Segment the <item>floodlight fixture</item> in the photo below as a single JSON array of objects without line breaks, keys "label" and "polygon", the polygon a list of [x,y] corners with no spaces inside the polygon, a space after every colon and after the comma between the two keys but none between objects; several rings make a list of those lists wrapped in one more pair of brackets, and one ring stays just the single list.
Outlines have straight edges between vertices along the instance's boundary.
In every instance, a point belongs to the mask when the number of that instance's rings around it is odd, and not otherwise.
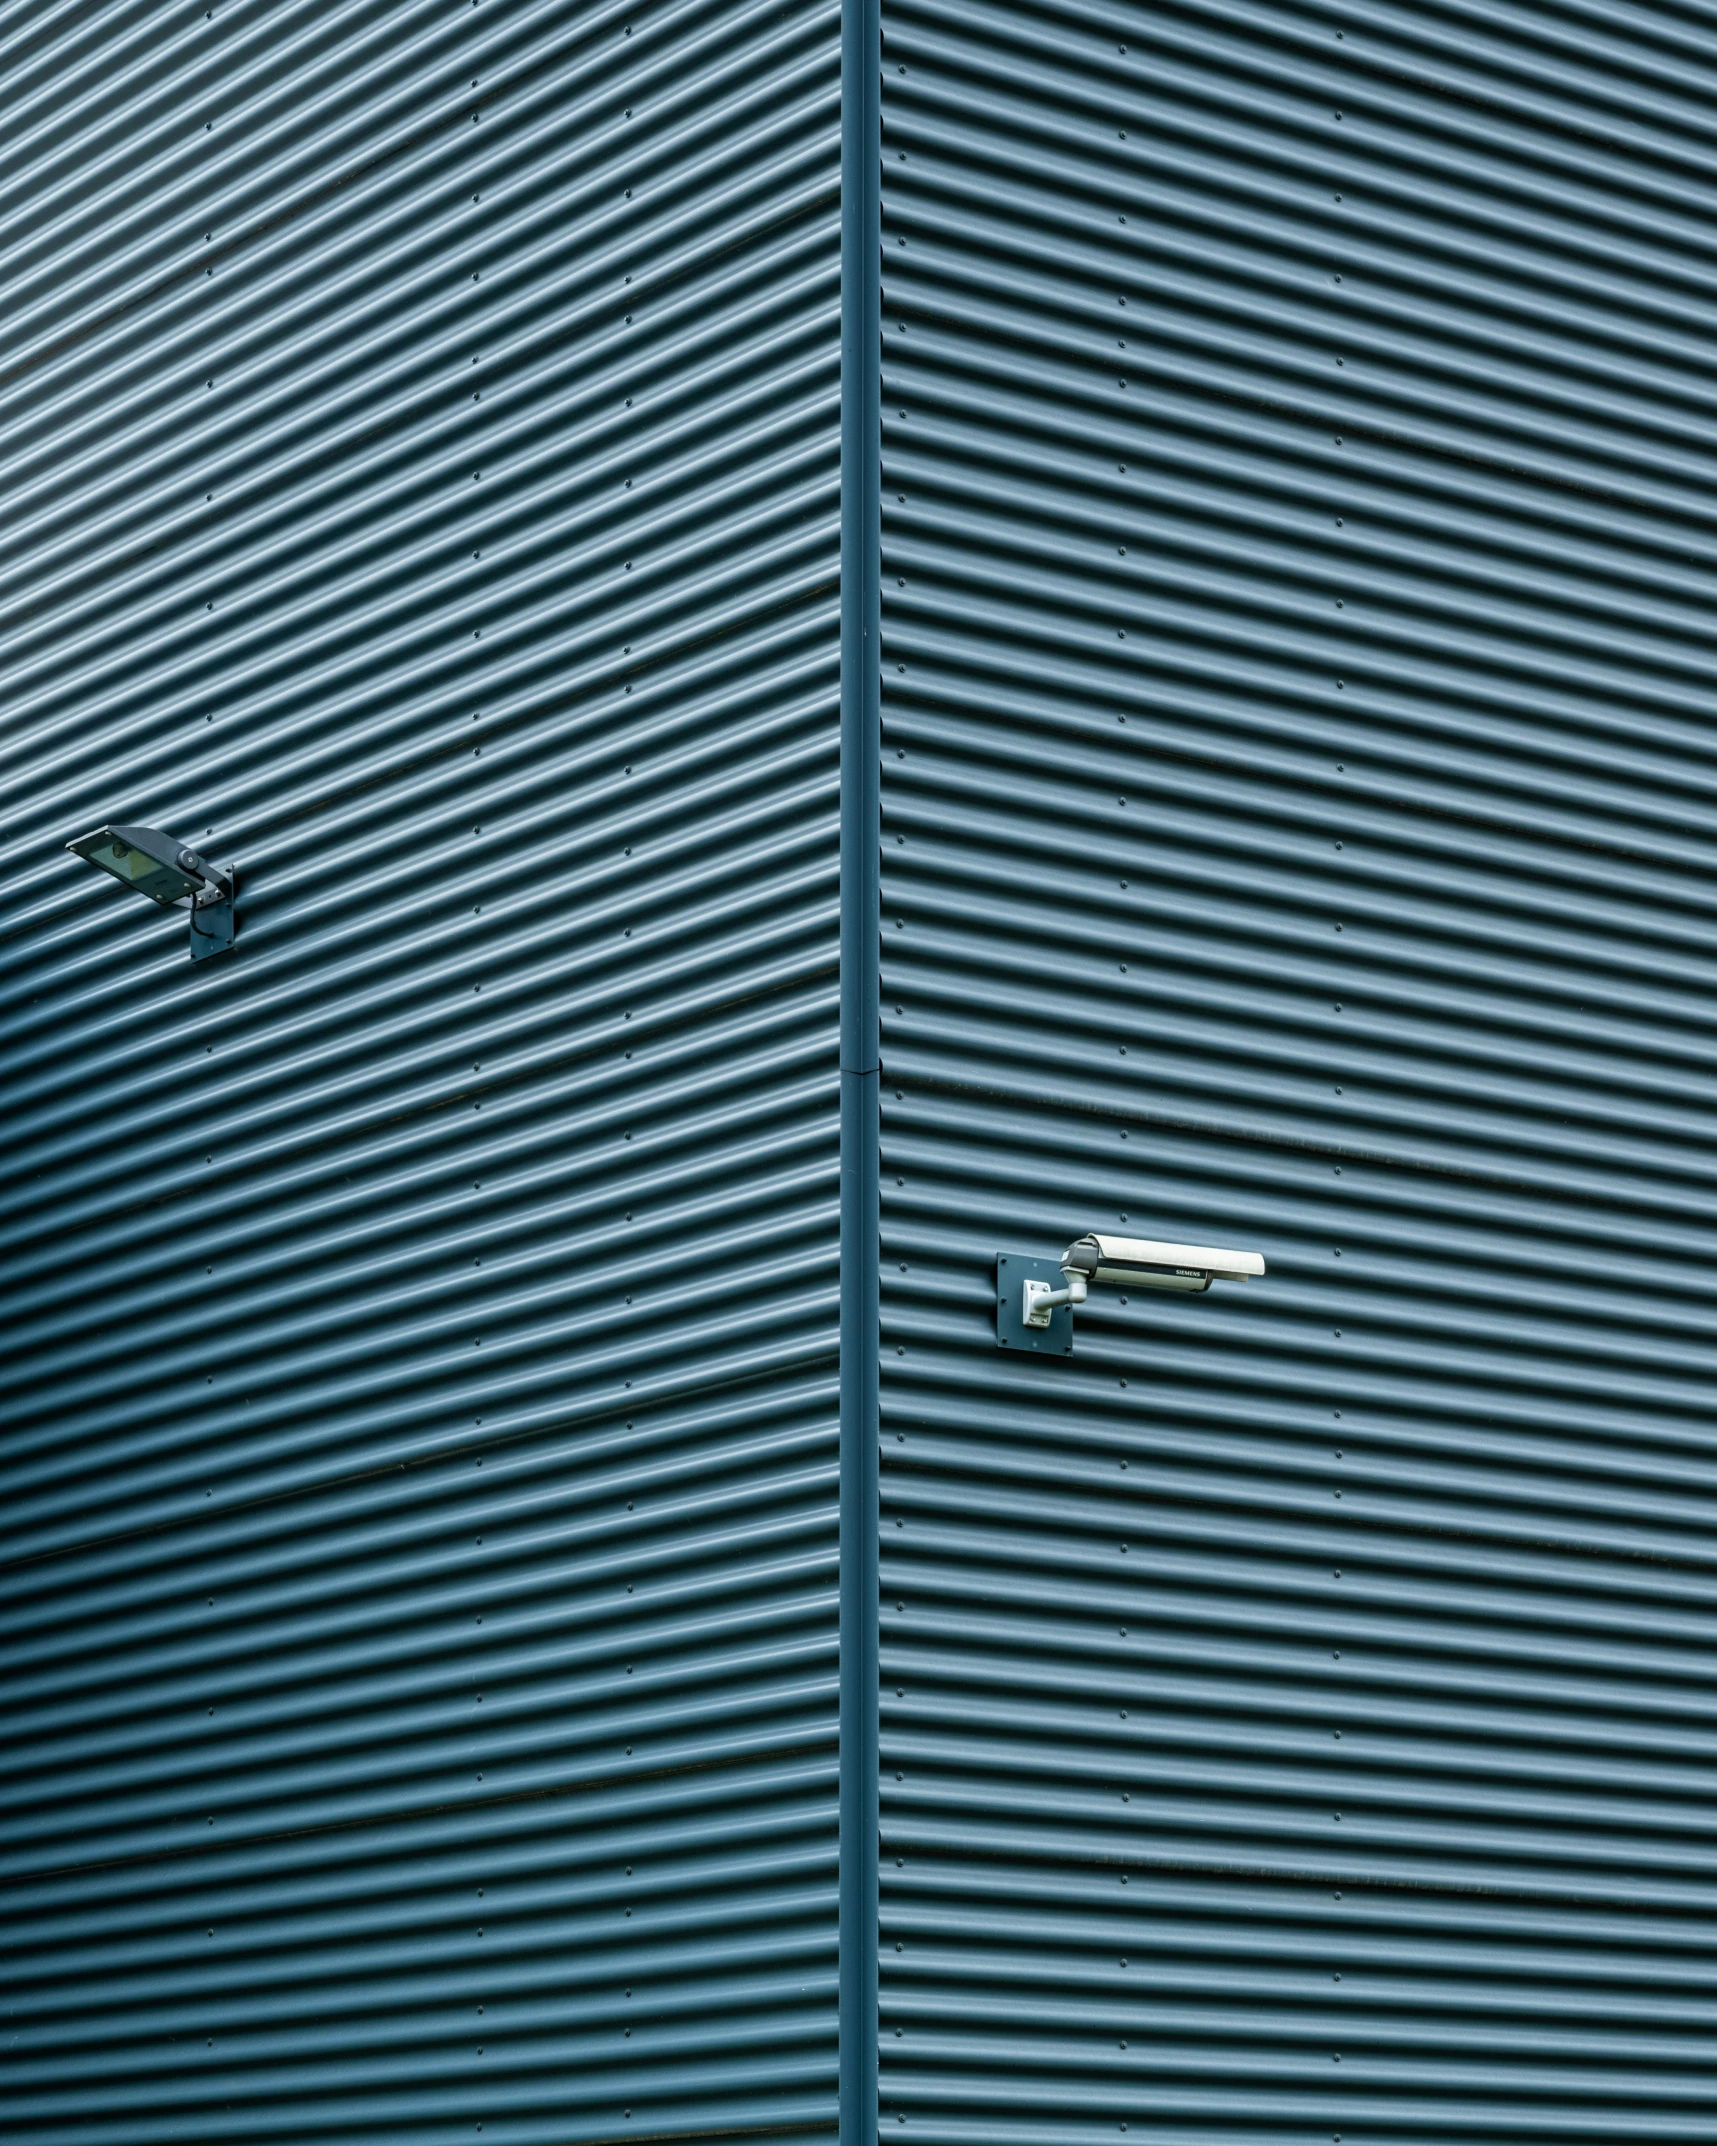
[{"label": "floodlight fixture", "polygon": [[191,959],[199,959],[230,948],[234,937],[236,878],[233,867],[219,868],[169,834],[148,827],[112,825],[67,843],[68,850],[103,870],[131,890],[165,908],[188,910]]},{"label": "floodlight fixture", "polygon": [[1260,1253],[1118,1237],[1092,1231],[1075,1240],[1057,1262],[1017,1253],[997,1257],[997,1345],[1066,1354],[1072,1347],[1072,1307],[1085,1303],[1093,1285],[1203,1294],[1216,1282],[1264,1276],[1267,1263]]}]

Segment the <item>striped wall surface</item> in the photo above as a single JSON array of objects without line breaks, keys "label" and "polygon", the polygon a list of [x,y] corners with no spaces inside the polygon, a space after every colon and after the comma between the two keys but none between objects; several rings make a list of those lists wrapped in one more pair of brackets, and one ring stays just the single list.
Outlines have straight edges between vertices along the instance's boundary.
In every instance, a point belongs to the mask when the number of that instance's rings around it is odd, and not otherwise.
[{"label": "striped wall surface", "polygon": [[[0,772],[6,875],[0,895],[0,1503],[7,1517],[0,1573],[0,2129],[37,2141],[813,2139],[836,2123],[839,12],[816,4],[27,4],[0,10],[8,124],[0,152]],[[184,931],[64,855],[63,842],[110,817],[164,826],[240,869],[237,949],[192,966]]]},{"label": "striped wall surface", "polygon": [[[886,0],[883,50],[882,2131],[920,2143],[1672,2141],[1717,2132],[1717,1461],[1712,1438],[1717,852],[1716,38],[1708,14],[1664,5],[1086,6],[1043,0]],[[1093,1299],[1068,1358],[1010,1359],[994,1347],[994,1261],[1100,1227],[1264,1250],[1268,1279],[1206,1298]]]}]

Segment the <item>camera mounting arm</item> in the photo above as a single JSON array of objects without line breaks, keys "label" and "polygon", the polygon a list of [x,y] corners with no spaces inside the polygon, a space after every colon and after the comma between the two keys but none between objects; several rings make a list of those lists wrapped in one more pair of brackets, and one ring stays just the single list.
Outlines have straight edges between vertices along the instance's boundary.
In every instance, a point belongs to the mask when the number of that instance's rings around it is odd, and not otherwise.
[{"label": "camera mounting arm", "polygon": [[1070,1273],[1064,1268],[1064,1284],[1058,1288],[1041,1279],[1027,1278],[1021,1283],[1021,1318],[1025,1325],[1036,1330],[1048,1331],[1055,1309],[1085,1303],[1088,1293],[1087,1277],[1077,1272]]}]

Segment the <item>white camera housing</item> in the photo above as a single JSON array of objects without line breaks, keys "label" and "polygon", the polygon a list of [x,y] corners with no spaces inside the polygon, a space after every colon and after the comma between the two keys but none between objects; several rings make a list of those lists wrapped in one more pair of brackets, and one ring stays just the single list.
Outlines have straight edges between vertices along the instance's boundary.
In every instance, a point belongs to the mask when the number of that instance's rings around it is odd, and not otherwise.
[{"label": "white camera housing", "polygon": [[1213,1282],[1263,1277],[1267,1262],[1260,1253],[1119,1237],[1091,1231],[1075,1240],[1059,1262],[1064,1281],[1060,1289],[1041,1279],[1025,1279],[1020,1285],[1020,1318],[1026,1329],[1046,1331],[1057,1308],[1085,1303],[1091,1286],[1162,1289],[1190,1293],[1207,1292]]}]

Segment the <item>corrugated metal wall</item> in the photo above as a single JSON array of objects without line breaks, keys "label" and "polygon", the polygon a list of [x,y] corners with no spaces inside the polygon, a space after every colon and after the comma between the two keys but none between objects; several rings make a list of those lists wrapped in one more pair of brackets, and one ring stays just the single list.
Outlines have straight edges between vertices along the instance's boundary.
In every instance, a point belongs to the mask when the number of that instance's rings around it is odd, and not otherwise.
[{"label": "corrugated metal wall", "polygon": [[[888,0],[884,11],[883,1355],[883,2129],[916,2140],[1708,2140],[1716,2134],[1717,1460],[1712,1443],[1717,855],[1716,43],[1708,16],[1660,6],[1149,7]],[[1093,1303],[1068,1361],[994,1352],[992,1259],[1125,1218],[1135,1231],[1263,1248],[1269,1280],[1207,1299]]]},{"label": "corrugated metal wall", "polygon": [[[4,1319],[0,2126],[15,2138],[91,2141],[827,2137],[834,2129],[836,2040],[838,13],[830,6],[366,4],[6,8],[0,467],[6,869],[0,973]],[[192,967],[183,932],[66,857],[59,845],[109,814],[165,825],[242,867],[238,950]]]}]

